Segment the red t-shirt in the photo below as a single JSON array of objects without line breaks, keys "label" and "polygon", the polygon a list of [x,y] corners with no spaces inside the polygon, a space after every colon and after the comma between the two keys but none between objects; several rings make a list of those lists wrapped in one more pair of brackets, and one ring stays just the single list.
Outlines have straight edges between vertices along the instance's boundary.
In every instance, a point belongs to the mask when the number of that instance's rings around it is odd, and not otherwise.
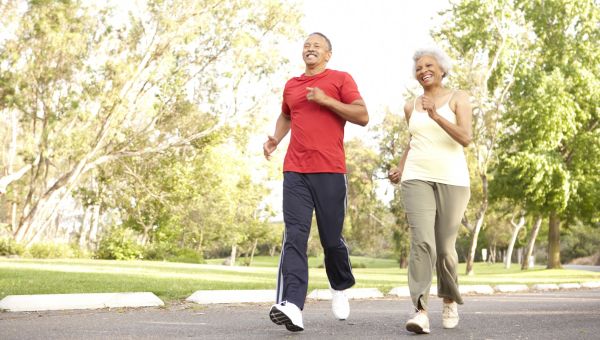
[{"label": "red t-shirt", "polygon": [[343,142],[344,138],[344,128],[346,121],[325,107],[307,100],[307,87],[317,87],[324,91],[327,95],[341,102],[349,104],[361,97],[356,84],[349,73],[327,69],[323,72],[313,76],[302,75],[291,79],[286,83],[283,94],[282,112],[291,117],[291,138],[284,162],[283,171],[290,171],[302,173],[346,173],[346,168]]}]

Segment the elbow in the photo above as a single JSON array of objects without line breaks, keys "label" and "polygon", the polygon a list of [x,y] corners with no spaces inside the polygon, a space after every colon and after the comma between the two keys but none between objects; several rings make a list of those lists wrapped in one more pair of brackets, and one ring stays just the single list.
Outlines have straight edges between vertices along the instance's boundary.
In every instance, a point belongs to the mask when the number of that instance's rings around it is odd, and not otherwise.
[{"label": "elbow", "polygon": [[472,142],[472,136],[468,135],[470,136],[466,136],[460,143],[463,147],[468,147]]},{"label": "elbow", "polygon": [[357,123],[358,125],[363,126],[363,127],[367,125],[369,121],[369,116],[367,111],[365,111],[364,115],[361,117]]}]

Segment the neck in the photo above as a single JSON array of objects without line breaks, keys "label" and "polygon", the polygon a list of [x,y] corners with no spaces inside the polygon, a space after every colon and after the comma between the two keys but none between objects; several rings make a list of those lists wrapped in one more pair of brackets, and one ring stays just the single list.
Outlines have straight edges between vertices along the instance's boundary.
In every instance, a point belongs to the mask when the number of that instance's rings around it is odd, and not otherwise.
[{"label": "neck", "polygon": [[445,90],[445,89],[443,86],[439,85],[431,85],[433,86],[424,87],[424,95],[432,97],[434,97],[434,98],[440,95],[442,95]]},{"label": "neck", "polygon": [[316,75],[322,73],[326,68],[326,64],[321,64],[319,65],[307,65],[305,71],[305,75],[310,76]]}]

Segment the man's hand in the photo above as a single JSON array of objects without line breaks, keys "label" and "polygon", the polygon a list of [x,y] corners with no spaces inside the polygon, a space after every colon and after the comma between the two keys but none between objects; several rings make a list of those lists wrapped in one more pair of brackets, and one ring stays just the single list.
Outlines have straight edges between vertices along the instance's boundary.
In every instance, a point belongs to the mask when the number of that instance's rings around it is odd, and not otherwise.
[{"label": "man's hand", "polygon": [[263,151],[264,155],[267,160],[270,160],[272,151],[275,151],[279,142],[274,136],[268,136],[268,140],[263,144]]},{"label": "man's hand", "polygon": [[307,87],[306,90],[307,90],[307,94],[306,96],[309,101],[312,101],[320,105],[325,105],[326,102],[329,97],[324,93],[324,91],[317,87]]},{"label": "man's hand", "polygon": [[391,182],[395,184],[399,182],[401,178],[401,174],[402,175],[399,169],[397,168],[392,168],[394,169],[390,169],[388,173],[388,177]]}]

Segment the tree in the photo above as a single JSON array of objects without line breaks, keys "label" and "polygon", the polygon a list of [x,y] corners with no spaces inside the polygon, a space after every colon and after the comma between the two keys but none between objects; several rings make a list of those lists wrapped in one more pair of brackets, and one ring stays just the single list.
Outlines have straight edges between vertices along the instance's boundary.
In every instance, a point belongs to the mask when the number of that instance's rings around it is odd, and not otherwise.
[{"label": "tree", "polygon": [[389,248],[390,223],[386,223],[385,209],[383,204],[377,196],[377,175],[379,163],[379,154],[360,139],[353,139],[345,143],[348,175],[348,193],[347,222],[344,233],[348,235],[348,242],[355,253],[373,256],[383,255],[385,250]]},{"label": "tree", "polygon": [[501,155],[495,178],[498,182],[497,188],[507,197],[519,198],[535,211],[548,218],[549,231],[548,248],[548,268],[560,268],[560,229],[562,225],[576,219],[594,221],[599,219],[597,208],[592,208],[592,202],[600,202],[600,173],[596,165],[600,160],[600,113],[596,105],[600,99],[600,71],[597,66],[600,56],[598,21],[600,17],[600,7],[593,0],[585,1],[556,0],[552,1],[516,1],[516,5],[531,25],[531,33],[535,38],[530,57],[516,73],[516,81],[508,100],[509,112],[504,119],[509,131],[503,138]]},{"label": "tree", "polygon": [[[298,34],[299,13],[293,6],[273,2],[229,1],[208,0],[191,2],[178,0],[141,2],[129,11],[128,19],[119,19],[114,8],[98,2],[66,1],[29,1],[26,13],[20,18],[14,36],[6,39],[0,49],[0,111],[16,113],[18,126],[12,130],[18,131],[17,159],[9,164],[2,164],[2,168],[13,167],[1,175],[0,182],[7,187],[7,194],[20,208],[13,215],[12,231],[16,240],[31,243],[47,230],[62,203],[92,170],[119,160],[163,153],[175,148],[188,147],[222,129],[234,117],[238,119],[257,108],[253,97],[265,75],[273,74],[285,61],[273,48],[280,37],[286,38]],[[239,89],[248,93],[241,97]]]},{"label": "tree", "polygon": [[[398,163],[404,152],[408,138],[408,130],[403,114],[395,114],[388,110],[381,124],[374,128],[380,151],[379,168],[380,178],[387,180],[387,175],[389,170],[398,166]],[[406,221],[401,200],[400,187],[394,186],[394,192],[389,209],[392,215],[391,219],[391,223],[393,246],[395,255],[401,268],[406,268],[408,265],[408,261],[410,245],[408,225]],[[410,93],[406,97],[414,97],[414,94]]]},{"label": "tree", "polygon": [[[514,82],[514,74],[517,68],[526,57],[525,52],[530,42],[526,33],[523,16],[513,8],[513,1],[467,0],[451,4],[451,8],[443,13],[445,21],[433,34],[437,41],[446,48],[449,53],[457,62],[450,78],[451,86],[469,91],[472,97],[474,111],[473,122],[473,145],[467,149],[472,178],[472,195],[470,205],[462,222],[472,233],[466,268],[467,275],[473,274],[473,266],[479,233],[483,227],[489,204],[489,175],[495,161],[499,138],[504,130],[501,118],[506,112],[507,108],[505,104],[510,90]],[[467,217],[474,214],[474,222]]]}]

